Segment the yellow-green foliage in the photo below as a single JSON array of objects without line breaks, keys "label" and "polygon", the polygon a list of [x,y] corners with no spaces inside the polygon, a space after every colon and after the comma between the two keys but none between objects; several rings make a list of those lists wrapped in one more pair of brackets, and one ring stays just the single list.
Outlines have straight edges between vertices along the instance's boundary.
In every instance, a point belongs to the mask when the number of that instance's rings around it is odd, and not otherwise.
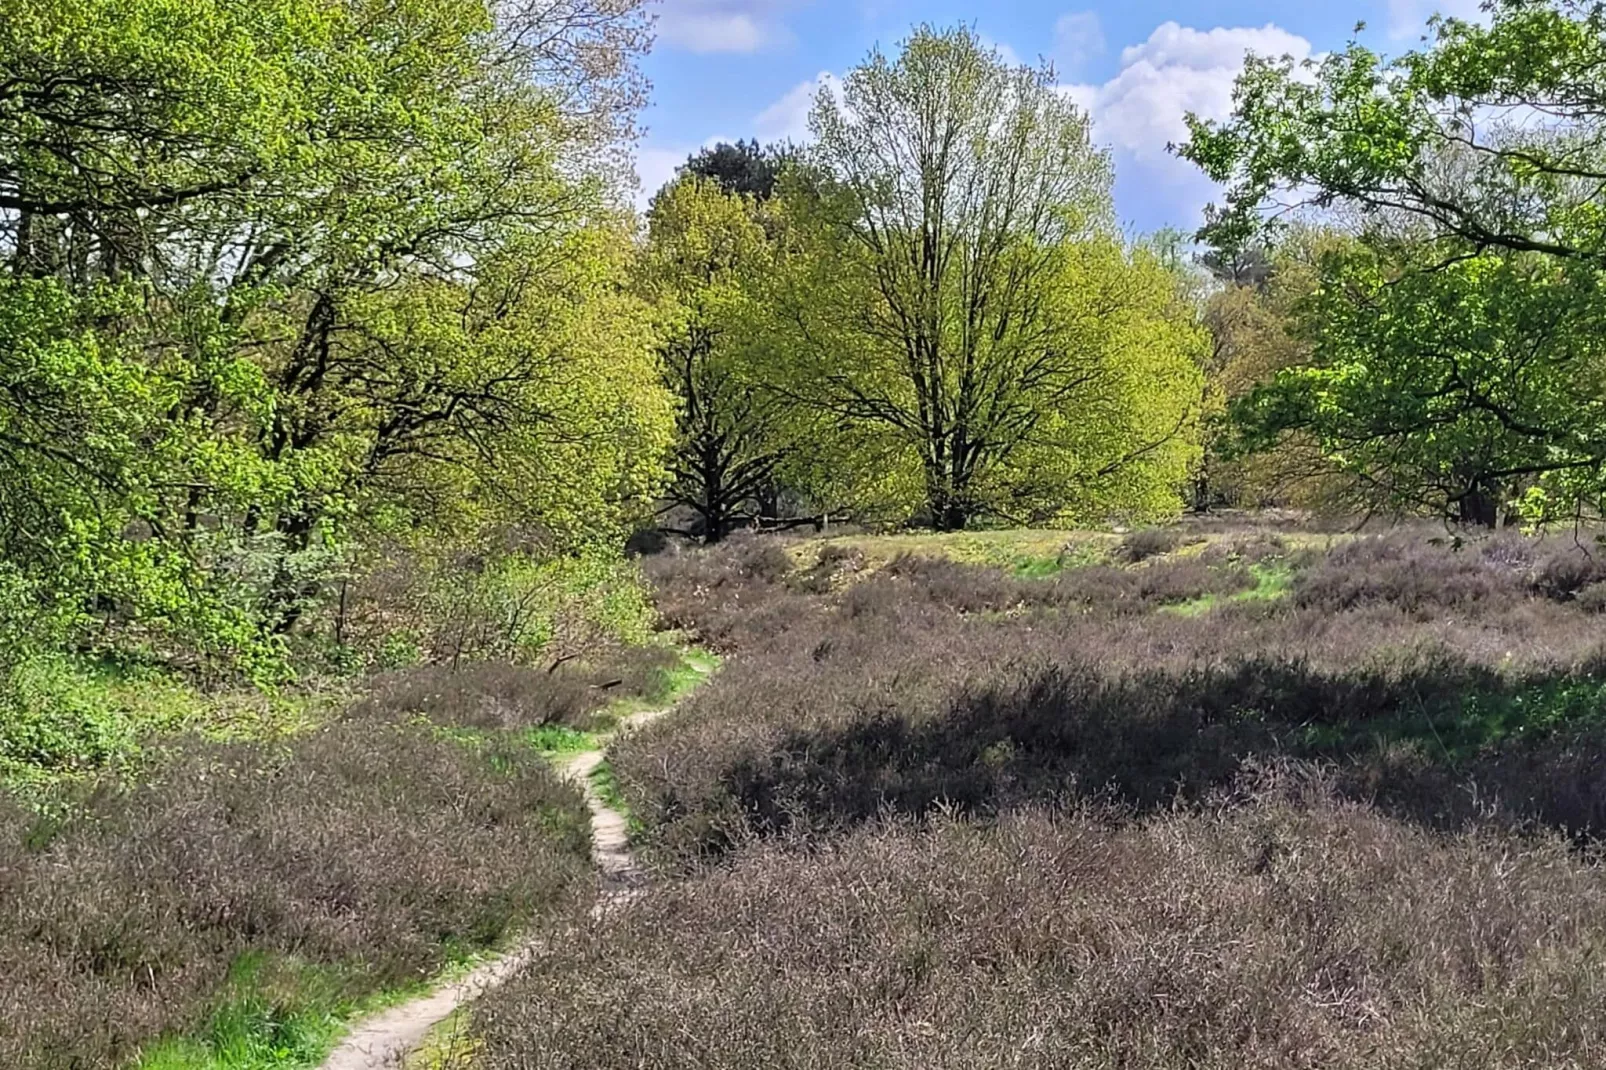
[{"label": "yellow-green foliage", "polygon": [[849,535],[800,540],[789,549],[802,567],[811,566],[828,547],[850,548],[863,554],[866,570],[873,570],[902,555],[940,558],[957,562],[1007,568],[1020,573],[1040,573],[1100,560],[1120,537],[1102,532],[1029,529],[1003,529],[942,533],[912,533]]},{"label": "yellow-green foliage", "polygon": [[839,465],[855,500],[951,529],[988,516],[1032,524],[1162,515],[1178,508],[1177,488],[1197,454],[1196,424],[1205,338],[1173,272],[1148,251],[1128,249],[1114,231],[1109,159],[1090,142],[1087,117],[1057,93],[1049,71],[1011,67],[971,31],[922,29],[892,58],[877,51],[844,79],[844,105],[822,93],[814,115],[815,151],[784,185],[786,252],[768,303],[783,360],[775,373],[788,396],[829,417],[812,447],[818,468]]}]

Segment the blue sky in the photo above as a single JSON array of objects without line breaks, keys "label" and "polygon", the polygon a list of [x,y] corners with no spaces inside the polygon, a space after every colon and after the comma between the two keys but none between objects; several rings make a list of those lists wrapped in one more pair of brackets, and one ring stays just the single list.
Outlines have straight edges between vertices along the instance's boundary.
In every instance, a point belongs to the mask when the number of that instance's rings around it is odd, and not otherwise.
[{"label": "blue sky", "polygon": [[637,161],[643,203],[692,151],[717,139],[805,139],[808,104],[817,88],[857,63],[873,44],[890,50],[916,23],[968,24],[1007,53],[1028,61],[1053,59],[1060,80],[1094,118],[1094,139],[1112,150],[1117,172],[1117,212],[1125,225],[1141,232],[1168,225],[1192,228],[1214,190],[1192,167],[1167,155],[1165,145],[1183,135],[1182,116],[1188,110],[1219,118],[1229,106],[1232,82],[1246,52],[1304,57],[1343,46],[1358,21],[1368,23],[1362,39],[1372,47],[1396,53],[1415,44],[1434,10],[1470,17],[1478,0],[1283,0],[1016,0],[659,0],[656,46],[644,65],[653,87]]}]

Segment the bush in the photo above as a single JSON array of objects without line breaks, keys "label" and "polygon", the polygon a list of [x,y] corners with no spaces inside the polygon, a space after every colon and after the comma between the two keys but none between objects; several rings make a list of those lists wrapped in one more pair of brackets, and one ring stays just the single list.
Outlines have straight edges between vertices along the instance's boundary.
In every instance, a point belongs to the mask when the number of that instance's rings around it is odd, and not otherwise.
[{"label": "bush", "polygon": [[1106,809],[1026,810],[988,827],[950,820],[880,823],[803,853],[780,845],[753,849],[728,868],[659,889],[613,919],[565,941],[472,1009],[478,1066],[562,1070],[874,1067],[949,1070],[1126,1066],[1168,1070],[1319,1067],[1593,1067],[1606,1044],[1606,976],[1596,962],[1606,934],[1606,872],[1555,841],[1486,836],[1439,837],[1327,796],[1308,771],[1292,770],[1228,803],[1136,820]]},{"label": "bush", "polygon": [[1289,546],[1283,538],[1271,532],[1251,532],[1236,534],[1210,542],[1200,553],[1200,560],[1212,565],[1227,564],[1253,565],[1289,557],[1291,553]]},{"label": "bush", "polygon": [[470,547],[397,545],[386,547],[349,584],[345,595],[317,622],[366,668],[399,668],[398,651],[414,661],[459,664],[466,661],[502,661],[543,665],[574,658],[593,658],[616,646],[644,643],[650,631],[652,614],[637,564],[605,553],[556,555],[535,536],[509,530]]},{"label": "bush", "polygon": [[569,662],[543,670],[509,663],[471,663],[458,667],[442,665],[420,666],[383,675],[375,680],[367,696],[349,709],[350,716],[390,718],[423,717],[439,725],[480,729],[520,729],[552,724],[584,730],[597,728],[601,709],[618,697],[661,698],[666,689],[668,675],[680,662],[676,652],[660,644],[620,648],[595,662]]},{"label": "bush", "polygon": [[814,565],[793,580],[794,586],[809,593],[828,594],[837,589],[846,580],[866,569],[867,561],[865,553],[856,547],[840,544],[828,544],[820,550]]},{"label": "bush", "polygon": [[104,696],[85,672],[63,655],[39,654],[18,662],[0,686],[0,771],[28,767],[46,773],[93,770],[130,753],[136,745],[131,726],[114,710],[104,705]]},{"label": "bush", "polygon": [[760,535],[736,535],[717,547],[658,556],[645,561],[645,575],[651,584],[660,626],[686,633],[693,641],[721,653],[747,647],[784,633],[814,599],[784,584],[794,567],[791,557],[772,540]]},{"label": "bush", "polygon": [[0,841],[0,1065],[33,1068],[118,1066],[160,1034],[195,1032],[216,1012],[242,962],[265,960],[322,972],[341,1000],[421,980],[461,953],[495,944],[529,917],[567,907],[589,884],[587,813],[576,791],[558,781],[527,747],[491,742],[472,750],[417,727],[346,721],[294,738],[288,745],[183,743],[140,784],[108,782],[64,827],[44,826],[20,813],[7,814]]},{"label": "bush", "polygon": [[1535,589],[1547,597],[1558,600],[1567,600],[1589,586],[1606,580],[1606,561],[1581,546],[1571,545],[1552,550],[1538,562],[1532,581]]},{"label": "bush", "polygon": [[1597,614],[1606,613],[1606,582],[1595,582],[1579,590],[1575,597],[1578,607],[1586,613]]},{"label": "bush", "polygon": [[[951,563],[904,559],[835,595],[798,601],[784,631],[749,643],[678,715],[617,743],[612,762],[649,847],[671,866],[722,855],[753,838],[811,829],[833,832],[869,820],[885,807],[920,815],[940,803],[978,814],[997,814],[1069,793],[1109,796],[1146,809],[1201,796],[1232,780],[1245,757],[1285,755],[1338,762],[1347,788],[1386,796],[1389,809],[1438,826],[1455,826],[1494,806],[1509,820],[1531,819],[1584,834],[1606,828],[1606,810],[1589,799],[1592,767],[1567,756],[1600,751],[1591,733],[1603,720],[1605,645],[1575,604],[1536,598],[1522,573],[1484,561],[1476,553],[1399,538],[1358,540],[1296,574],[1295,599],[1224,603],[1205,617],[1155,613],[1157,606],[1243,588],[1255,578],[1240,565],[1214,567],[1192,558],[1155,561],[1136,568],[1076,568],[1044,582]],[[1427,763],[1377,764],[1378,752],[1398,744]],[[728,607],[735,630],[748,629],[738,599]]]},{"label": "bush", "polygon": [[1183,543],[1183,535],[1179,530],[1172,528],[1151,527],[1126,533],[1112,554],[1119,561],[1127,563],[1138,563],[1176,550]]},{"label": "bush", "polygon": [[555,724],[589,730],[607,696],[577,673],[553,672],[505,663],[475,663],[456,669],[449,666],[423,666],[391,673],[376,679],[368,696],[350,708],[352,717],[425,717],[436,724],[479,729],[510,729]]},{"label": "bush", "polygon": [[1498,611],[1507,605],[1522,601],[1526,595],[1521,576],[1471,552],[1446,549],[1412,536],[1362,537],[1338,546],[1314,567],[1305,570],[1296,580],[1293,597],[1300,607],[1333,611],[1384,603],[1417,615],[1445,609]]}]

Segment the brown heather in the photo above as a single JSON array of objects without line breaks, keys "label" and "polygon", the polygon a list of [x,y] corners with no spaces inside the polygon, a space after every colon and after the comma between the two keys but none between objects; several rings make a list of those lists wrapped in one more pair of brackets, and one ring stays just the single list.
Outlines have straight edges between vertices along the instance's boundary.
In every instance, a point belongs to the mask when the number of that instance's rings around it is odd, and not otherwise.
[{"label": "brown heather", "polygon": [[587,817],[579,795],[557,779],[528,747],[493,740],[471,747],[420,727],[363,719],[342,721],[276,745],[184,742],[140,784],[106,784],[80,813],[57,830],[14,810],[0,817],[0,1066],[38,1068],[114,1067],[158,1035],[200,1028],[223,996],[231,966],[249,952],[316,970],[349,997],[426,979],[455,954],[496,944],[515,926],[538,914],[564,910],[589,897]]},{"label": "brown heather", "polygon": [[[1289,597],[1222,603],[1196,616],[1157,611],[1173,603],[1242,589],[1253,580],[1231,549],[1121,567],[1093,566],[1034,581],[950,562],[903,559],[831,596],[801,594],[770,574],[693,556],[661,567],[659,579],[695,631],[709,611],[742,652],[677,715],[618,745],[614,767],[660,861],[675,865],[719,856],[752,836],[849,827],[884,810],[920,815],[939,803],[980,815],[1080,793],[1148,809],[1203,795],[1231,781],[1246,757],[1289,757],[1334,763],[1343,789],[1411,819],[1451,829],[1474,817],[1540,821],[1582,835],[1606,826],[1606,770],[1598,674],[1606,644],[1590,606],[1554,577],[1592,574],[1594,563],[1575,546],[1496,542],[1458,550],[1411,535],[1358,540],[1316,559],[1259,557],[1262,567],[1299,564]],[[1541,705],[1559,703],[1565,715],[1522,724]],[[685,573],[719,598],[686,599]],[[740,624],[742,607],[771,622],[756,630]]]},{"label": "brown heather", "polygon": [[663,675],[677,663],[677,655],[665,645],[623,648],[592,664],[566,663],[545,670],[506,662],[473,663],[461,666],[423,665],[376,677],[367,696],[348,712],[355,717],[387,719],[421,717],[439,725],[478,729],[515,729],[557,724],[587,731],[597,726],[599,712],[616,696],[654,696],[661,688]]},{"label": "brown heather", "polygon": [[883,819],[828,842],[756,845],[724,868],[666,886],[551,952],[474,1009],[483,1046],[473,1066],[503,1070],[837,1070],[1131,1069],[1136,1070],[1425,1070],[1564,1069],[1606,1065],[1606,870],[1551,838],[1435,834],[1338,799],[1319,779],[1291,768],[1263,774],[1230,797],[1142,818],[1108,808],[1022,809],[986,826],[942,816],[931,820]]}]

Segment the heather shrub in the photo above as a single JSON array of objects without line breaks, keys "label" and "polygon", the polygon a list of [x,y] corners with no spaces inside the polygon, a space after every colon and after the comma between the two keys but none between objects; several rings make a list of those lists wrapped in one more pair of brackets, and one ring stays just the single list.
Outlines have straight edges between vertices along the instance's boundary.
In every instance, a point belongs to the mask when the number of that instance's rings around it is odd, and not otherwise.
[{"label": "heather shrub", "polygon": [[1199,555],[1199,559],[1209,564],[1235,564],[1252,565],[1289,557],[1291,552],[1287,542],[1276,533],[1255,531],[1229,535],[1209,542]]},{"label": "heather shrub", "polygon": [[621,648],[594,662],[558,664],[546,669],[499,662],[420,666],[383,675],[375,679],[368,695],[348,711],[354,717],[395,717],[422,716],[439,725],[483,729],[531,728],[550,724],[588,730],[598,727],[600,711],[613,699],[621,696],[656,698],[664,692],[666,675],[678,664],[678,656],[669,647],[648,644]]},{"label": "heather shrub", "polygon": [[1448,609],[1477,612],[1484,609],[1499,610],[1502,606],[1522,599],[1526,594],[1519,575],[1491,566],[1488,560],[1468,551],[1449,550],[1410,536],[1364,537],[1339,545],[1314,566],[1303,570],[1294,583],[1294,599],[1300,607],[1333,611],[1383,602],[1412,614]]},{"label": "heather shrub", "polygon": [[867,563],[865,552],[850,545],[833,543],[825,546],[820,550],[814,563],[790,580],[795,588],[812,594],[828,594],[842,585],[844,581],[865,570]]},{"label": "heather shrub", "polygon": [[1135,570],[1139,599],[1152,605],[1172,605],[1211,595],[1226,595],[1253,588],[1256,582],[1253,572],[1239,563],[1215,564],[1195,558],[1155,563]]},{"label": "heather shrub", "polygon": [[1127,563],[1137,563],[1174,551],[1184,542],[1183,533],[1175,528],[1152,527],[1128,532],[1111,554],[1118,560]]},{"label": "heather shrub", "polygon": [[316,614],[304,630],[332,634],[344,657],[365,668],[389,669],[417,662],[499,661],[538,664],[595,656],[615,646],[643,642],[651,630],[652,614],[640,571],[634,563],[608,553],[559,554],[540,531],[508,529],[487,533],[466,543],[419,541],[379,546],[344,585],[339,603]]},{"label": "heather shrub", "polygon": [[903,554],[895,558],[876,576],[859,586],[865,589],[849,592],[847,598],[862,606],[875,599],[920,599],[965,613],[1001,612],[1020,607],[1060,604],[1060,589],[1054,580],[1016,578],[997,568],[920,555]]},{"label": "heather shrub", "polygon": [[1599,550],[1591,551],[1577,544],[1562,544],[1552,549],[1537,562],[1532,581],[1535,589],[1547,597],[1558,600],[1570,599],[1589,586],[1606,580],[1606,563]]},{"label": "heather shrub", "polygon": [[793,567],[792,559],[773,540],[760,536],[733,536],[718,547],[648,558],[643,569],[652,587],[660,626],[684,633],[699,644],[722,653],[758,643],[784,633],[813,600],[811,596],[789,587],[785,582]]},{"label": "heather shrub", "polygon": [[557,724],[583,729],[590,728],[607,697],[578,674],[535,669],[506,663],[474,663],[457,668],[442,665],[422,666],[390,673],[376,679],[367,696],[348,711],[354,717],[422,716],[438,724],[474,728],[513,728]]},{"label": "heather shrub", "polygon": [[183,742],[140,783],[106,782],[79,814],[57,828],[19,814],[5,814],[0,851],[0,1065],[35,1068],[118,1066],[159,1035],[195,1031],[214,1014],[242,960],[269,960],[292,970],[315,970],[339,1000],[422,980],[459,954],[499,943],[511,929],[538,914],[567,909],[589,886],[587,814],[576,790],[560,782],[529,748],[492,739],[472,749],[422,728],[365,721],[341,721],[278,745]]},{"label": "heather shrub", "polygon": [[1606,1055],[1606,976],[1596,961],[1606,934],[1606,870],[1552,840],[1489,834],[1441,836],[1334,798],[1308,770],[1290,770],[1207,806],[1135,819],[1112,809],[1024,809],[996,823],[880,821],[802,852],[783,844],[752,847],[727,867],[662,887],[604,925],[581,930],[473,1008],[477,1066],[558,1070],[876,1067],[971,1070],[1001,1066],[1231,1070],[1242,1068],[1592,1067]]},{"label": "heather shrub", "polygon": [[[1588,735],[1606,714],[1602,639],[1578,605],[1537,598],[1521,571],[1484,560],[1478,553],[1397,535],[1355,541],[1296,574],[1293,598],[1221,603],[1199,615],[1156,613],[1158,606],[1245,588],[1255,576],[1240,564],[1215,565],[1190,557],[1068,570],[1053,580],[1026,580],[950,562],[906,558],[834,595],[803,602],[779,637],[752,643],[672,718],[616,745],[613,764],[650,848],[669,864],[722,855],[754,837],[852,827],[888,808],[917,815],[942,804],[975,814],[997,814],[1065,795],[1092,795],[1147,809],[1205,795],[1231,780],[1247,757],[1290,756],[1337,762],[1347,791],[1384,798],[1390,810],[1444,828],[1497,811],[1508,821],[1536,820],[1585,835],[1606,826],[1587,789],[1593,774],[1570,755],[1599,751]],[[1404,747],[1416,762],[1381,763],[1377,756]],[[1536,791],[1521,784],[1518,769],[1556,788]]]},{"label": "heather shrub", "polygon": [[1047,578],[1019,578],[995,568],[921,556],[903,555],[893,560],[878,575],[845,594],[845,604],[862,609],[876,600],[917,599],[971,614],[1031,609],[1070,609],[1114,614],[1147,612],[1157,606],[1184,602],[1211,595],[1227,594],[1254,586],[1254,576],[1238,563],[1210,563],[1195,559],[1153,561],[1140,568],[1118,568],[1102,564],[1067,569]]},{"label": "heather shrub", "polygon": [[1606,582],[1596,582],[1588,585],[1579,590],[1575,597],[1578,607],[1584,612],[1597,615],[1606,612]]}]

